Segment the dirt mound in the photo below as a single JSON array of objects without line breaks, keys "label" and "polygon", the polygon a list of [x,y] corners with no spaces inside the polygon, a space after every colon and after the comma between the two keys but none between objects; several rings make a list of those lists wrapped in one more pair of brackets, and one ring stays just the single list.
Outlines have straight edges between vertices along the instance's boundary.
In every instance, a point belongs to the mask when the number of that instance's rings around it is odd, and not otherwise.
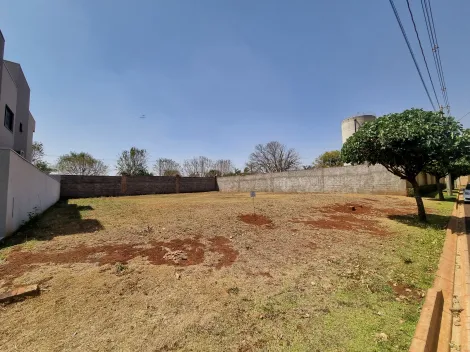
[{"label": "dirt mound", "polygon": [[244,222],[248,224],[260,226],[263,225],[270,225],[272,224],[272,220],[265,216],[260,214],[246,214],[244,215],[239,215],[238,218],[239,220]]},{"label": "dirt mound", "polygon": [[70,250],[35,252],[16,250],[9,255],[6,263],[0,266],[0,277],[12,279],[21,275],[28,270],[30,266],[48,263],[58,264],[77,263],[98,263],[99,265],[121,263],[126,263],[137,256],[146,257],[151,264],[158,265],[164,264],[178,266],[187,266],[200,264],[204,262],[204,252],[208,251],[219,254],[220,258],[215,266],[218,270],[223,267],[232,265],[238,257],[238,251],[233,248],[229,239],[222,236],[216,236],[208,239],[209,245],[204,244],[199,237],[172,240],[167,242],[151,241],[145,244],[125,244],[107,245],[90,247],[82,245]]}]

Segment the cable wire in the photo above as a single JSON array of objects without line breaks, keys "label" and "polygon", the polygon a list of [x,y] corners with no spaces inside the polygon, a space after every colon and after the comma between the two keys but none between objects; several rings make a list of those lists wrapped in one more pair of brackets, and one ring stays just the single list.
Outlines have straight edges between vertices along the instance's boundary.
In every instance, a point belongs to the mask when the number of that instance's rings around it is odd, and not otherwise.
[{"label": "cable wire", "polygon": [[439,79],[440,84],[445,106],[447,109],[448,114],[450,114],[450,106],[442,66],[442,62],[440,56],[439,45],[438,45],[436,32],[434,22],[430,0],[421,0],[421,5],[426,24],[427,29],[434,60]]},{"label": "cable wire", "polygon": [[438,106],[442,106],[441,105],[437,96],[437,95],[433,81],[431,76],[427,61],[422,45],[417,28],[412,11],[411,9],[409,0],[406,0],[411,19],[413,24],[415,33],[417,38],[427,71],[436,100],[438,104]]},{"label": "cable wire", "polygon": [[408,47],[410,53],[414,62],[416,68],[420,77],[421,81],[426,92],[430,102],[434,110],[436,111],[436,109],[430,95],[427,87],[424,80],[421,72],[412,49],[405,31],[397,11],[394,3],[393,0],[389,0],[390,3],[394,12],[396,18],[402,32],[404,38]]}]

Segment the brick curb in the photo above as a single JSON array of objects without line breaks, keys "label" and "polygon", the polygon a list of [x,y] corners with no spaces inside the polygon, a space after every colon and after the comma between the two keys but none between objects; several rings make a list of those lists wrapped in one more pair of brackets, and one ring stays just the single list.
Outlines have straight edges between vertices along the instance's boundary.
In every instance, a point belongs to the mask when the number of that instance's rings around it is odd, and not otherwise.
[{"label": "brick curb", "polygon": [[[455,282],[457,247],[459,236],[462,230],[465,235],[465,228],[462,229],[462,223],[464,219],[461,215],[464,206],[460,207],[457,199],[450,220],[447,227],[445,240],[436,275],[432,288],[428,290],[417,327],[409,350],[411,352],[421,352],[450,351],[450,345],[453,334],[452,330],[453,324],[453,316],[451,312],[453,305],[453,298]],[[465,238],[468,236],[460,236],[460,238]],[[470,288],[470,274],[469,277],[469,286]],[[460,278],[456,279],[460,283]]]}]

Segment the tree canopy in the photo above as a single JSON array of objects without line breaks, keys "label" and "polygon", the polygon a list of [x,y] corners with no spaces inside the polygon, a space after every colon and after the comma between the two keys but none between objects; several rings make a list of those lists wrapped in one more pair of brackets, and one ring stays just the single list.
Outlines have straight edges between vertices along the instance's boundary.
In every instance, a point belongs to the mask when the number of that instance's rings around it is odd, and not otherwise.
[{"label": "tree canopy", "polygon": [[89,176],[106,175],[108,171],[108,167],[101,161],[95,158],[88,153],[82,152],[78,153],[74,152],[69,152],[71,153],[60,156],[57,162],[56,167],[57,171],[62,174],[69,175],[78,175]]},{"label": "tree canopy", "polygon": [[298,169],[300,166],[300,157],[296,150],[292,148],[289,149],[284,145],[276,141],[272,141],[266,144],[259,144],[255,146],[255,151],[250,154],[249,160],[246,165],[250,170],[251,173],[256,172],[266,173],[275,172],[279,172]]},{"label": "tree canopy", "polygon": [[158,177],[159,176],[173,176],[176,174],[180,174],[180,165],[175,161],[171,159],[167,158],[159,158],[156,162],[154,169]]},{"label": "tree canopy", "polygon": [[54,170],[50,164],[44,160],[45,153],[43,143],[39,142],[34,142],[32,146],[32,156],[31,163],[37,168],[41,171],[48,174],[52,172]]},{"label": "tree canopy", "polygon": [[140,149],[133,147],[128,151],[123,151],[119,157],[116,167],[118,175],[133,176],[146,176],[150,175],[147,165],[148,156],[146,149]]},{"label": "tree canopy", "polygon": [[341,151],[344,162],[354,164],[360,164],[367,163],[371,165],[379,164],[395,175],[410,182],[413,187],[418,208],[419,220],[427,220],[423,202],[419,193],[419,186],[416,180],[416,176],[434,161],[441,160],[443,154],[445,154],[448,143],[456,143],[461,133],[461,125],[451,117],[444,117],[439,113],[417,109],[410,109],[400,113],[396,113],[383,116],[373,121],[367,122],[354,134],[348,138]]},{"label": "tree canopy", "polygon": [[332,151],[328,151],[322,154],[314,161],[313,165],[316,167],[322,168],[335,167],[339,167],[344,165],[343,161],[341,157],[341,152],[338,150],[334,150]]}]

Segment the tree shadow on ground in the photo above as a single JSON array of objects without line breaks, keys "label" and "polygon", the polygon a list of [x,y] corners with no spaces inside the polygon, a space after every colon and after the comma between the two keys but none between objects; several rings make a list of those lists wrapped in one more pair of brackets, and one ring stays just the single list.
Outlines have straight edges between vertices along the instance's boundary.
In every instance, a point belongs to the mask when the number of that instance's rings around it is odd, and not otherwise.
[{"label": "tree shadow on ground", "polygon": [[103,229],[102,223],[95,219],[83,219],[80,211],[92,211],[95,209],[89,205],[83,206],[75,204],[70,204],[66,201],[60,201],[40,215],[33,217],[12,235],[0,241],[0,249],[6,248],[32,240],[47,241],[59,236],[73,235],[79,233],[92,233]]},{"label": "tree shadow on ground", "polygon": [[436,214],[427,214],[427,222],[421,222],[416,214],[407,214],[405,215],[389,215],[388,218],[390,219],[407,225],[425,229],[439,229],[437,230],[445,229],[451,217],[452,216],[447,216]]}]

